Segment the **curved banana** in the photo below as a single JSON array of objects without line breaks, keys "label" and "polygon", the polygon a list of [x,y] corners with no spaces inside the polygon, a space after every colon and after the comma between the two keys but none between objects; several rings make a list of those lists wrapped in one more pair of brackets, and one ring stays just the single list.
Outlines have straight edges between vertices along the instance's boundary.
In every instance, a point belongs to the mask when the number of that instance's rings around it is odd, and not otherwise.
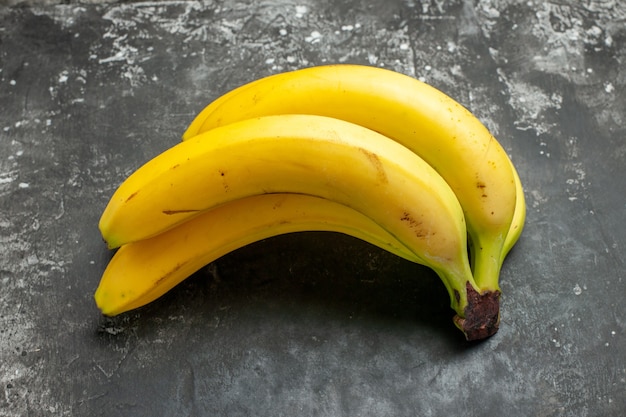
[{"label": "curved banana", "polygon": [[305,231],[329,231],[343,233],[365,241],[413,262],[424,263],[420,259],[384,229],[359,212],[341,204],[322,198],[298,194],[264,194],[237,200],[208,211],[187,221],[176,227],[154,237],[124,245],[115,254],[107,266],[95,295],[96,302],[103,314],[111,316],[142,306],[157,299],[194,272],[225,254],[252,243],[277,235]]},{"label": "curved banana", "polygon": [[522,231],[525,208],[521,183],[505,151],[479,120],[457,102],[440,91],[411,77],[385,69],[355,65],[329,65],[309,68],[275,75],[254,81],[227,93],[205,108],[192,122],[183,136],[185,140],[210,129],[244,119],[267,115],[290,114],[314,114],[342,119],[374,130],[397,141],[422,157],[445,179],[457,195],[465,214],[473,252],[473,265],[475,280],[482,285],[497,288],[500,269],[504,258]]},{"label": "curved banana", "polygon": [[433,168],[411,151],[392,140],[371,130],[334,118],[306,115],[282,115],[249,119],[213,129],[172,147],[139,168],[117,189],[103,213],[99,225],[103,236],[111,248],[157,235],[205,211],[242,198],[263,194],[282,193],[306,194],[328,199],[358,211],[385,229],[439,275],[449,292],[452,307],[458,315],[456,323],[471,340],[495,333],[499,318],[498,303],[500,293],[498,287],[478,286],[473,279],[467,255],[467,233],[463,212],[454,193]]}]

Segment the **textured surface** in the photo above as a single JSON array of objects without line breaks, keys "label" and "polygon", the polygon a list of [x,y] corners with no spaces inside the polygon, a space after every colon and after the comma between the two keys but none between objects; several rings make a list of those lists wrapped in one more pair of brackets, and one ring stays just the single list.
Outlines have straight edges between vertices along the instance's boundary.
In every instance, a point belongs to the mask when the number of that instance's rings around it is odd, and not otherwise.
[{"label": "textured surface", "polygon": [[[437,416],[444,415],[571,416],[617,416],[626,410],[626,313],[621,305],[626,289],[623,252],[626,245],[626,5],[618,0],[522,1],[515,0],[229,1],[86,4],[32,1],[0,11],[0,415],[215,416]],[[432,273],[351,238],[321,233],[284,236],[249,246],[214,263],[150,306],[114,319],[101,318],[91,298],[110,255],[98,233],[96,220],[115,187],[140,164],[178,141],[193,116],[212,99],[241,83],[279,71],[338,61],[385,66],[430,82],[470,108],[495,134],[513,158],[526,188],[529,210],[525,233],[505,264],[502,279],[503,298],[501,331],[486,342],[469,346],[453,326],[444,288]]]}]

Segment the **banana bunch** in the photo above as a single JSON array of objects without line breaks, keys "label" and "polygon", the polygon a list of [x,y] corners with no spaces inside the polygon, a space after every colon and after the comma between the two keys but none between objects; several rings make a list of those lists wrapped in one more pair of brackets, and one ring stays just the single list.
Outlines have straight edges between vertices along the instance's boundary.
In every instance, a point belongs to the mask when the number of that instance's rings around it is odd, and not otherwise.
[{"label": "banana bunch", "polygon": [[439,275],[449,294],[455,325],[472,341],[493,335],[499,326],[499,275],[504,259],[521,234],[526,212],[522,185],[514,167],[500,144],[470,112],[440,91],[410,77],[385,69],[353,65],[328,65],[268,76],[238,88],[215,100],[196,116],[179,142],[135,171],[116,190],[100,218],[100,232],[110,248],[118,248],[106,269],[94,297],[104,315],[116,315],[154,301],[203,266],[236,249],[265,238],[291,232],[318,230],[339,232],[359,238],[410,261],[430,267]]}]

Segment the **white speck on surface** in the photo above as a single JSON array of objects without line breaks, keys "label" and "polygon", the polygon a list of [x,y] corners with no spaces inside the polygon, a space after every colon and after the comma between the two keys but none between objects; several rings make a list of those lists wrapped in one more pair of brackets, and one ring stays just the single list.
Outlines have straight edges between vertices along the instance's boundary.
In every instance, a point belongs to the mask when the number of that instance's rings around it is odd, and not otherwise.
[{"label": "white speck on surface", "polygon": [[126,65],[126,70],[122,73],[122,77],[128,79],[132,87],[133,86],[139,86],[142,80],[144,80],[146,77],[145,73],[142,67],[135,65]]},{"label": "white speck on surface", "polygon": [[311,43],[315,43],[319,42],[322,37],[321,33],[317,31],[313,31],[309,36],[305,37],[305,41]]},{"label": "white speck on surface", "polygon": [[15,179],[15,174],[11,172],[7,172],[9,173],[0,173],[0,184],[5,184],[13,182]]},{"label": "white speck on surface", "polygon": [[126,61],[125,51],[118,51],[115,55],[105,58],[100,59],[99,62],[100,64],[113,62],[118,61]]},{"label": "white speck on surface", "polygon": [[9,84],[13,86],[16,85],[16,81],[14,80],[10,80]]},{"label": "white speck on surface", "polygon": [[612,83],[609,82],[605,84],[605,88],[604,88],[607,93],[612,93],[615,89]]},{"label": "white speck on surface", "polygon": [[24,189],[29,188],[30,185],[27,183],[21,182],[18,186],[20,189]]},{"label": "white speck on surface", "polygon": [[286,36],[288,33],[286,29],[282,28],[279,30],[279,34],[282,36]]},{"label": "white speck on surface", "polygon": [[344,31],[350,31],[354,30],[354,25],[343,25],[342,27],[341,25],[341,30]]},{"label": "white speck on surface", "polygon": [[304,14],[306,14],[308,11],[308,7],[303,5],[298,5],[296,6],[295,7],[296,12],[295,16],[298,18],[302,18]]},{"label": "white speck on surface", "polygon": [[577,295],[577,296],[582,294],[582,288],[577,284],[576,284],[573,289],[574,294]]},{"label": "white speck on surface", "polygon": [[58,82],[62,84],[67,82],[69,78],[69,75],[67,71],[64,71],[59,75]]},{"label": "white speck on surface", "polygon": [[591,36],[598,37],[602,34],[602,29],[595,25],[593,26],[587,30],[587,34]]},{"label": "white speck on surface", "polygon": [[30,254],[26,259],[27,264],[30,266],[35,265],[39,263],[39,260],[36,254]]},{"label": "white speck on surface", "polygon": [[400,49],[403,50],[407,50],[409,49],[409,45],[407,43],[404,43],[400,44]]}]

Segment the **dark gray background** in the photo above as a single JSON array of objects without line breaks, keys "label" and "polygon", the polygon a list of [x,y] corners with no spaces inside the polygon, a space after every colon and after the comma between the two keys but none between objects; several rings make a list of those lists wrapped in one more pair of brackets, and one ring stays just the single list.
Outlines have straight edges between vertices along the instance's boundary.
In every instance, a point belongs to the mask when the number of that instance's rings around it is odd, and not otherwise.
[{"label": "dark gray background", "polygon": [[[626,4],[620,1],[418,0],[265,0],[105,4],[38,1],[0,9],[0,416],[297,416],[619,416],[626,410],[626,330],[624,265],[626,198]],[[443,90],[473,111],[493,132],[513,158],[524,184],[529,209],[525,232],[503,267],[502,330],[484,343],[467,344],[453,325],[445,289],[431,272],[348,237],[327,233],[287,235],[257,243],[220,259],[153,304],[113,319],[101,318],[91,297],[110,256],[96,229],[99,215],[116,186],[143,162],[176,143],[193,116],[211,100],[242,83],[280,71],[336,61],[380,65],[420,78]]]}]

